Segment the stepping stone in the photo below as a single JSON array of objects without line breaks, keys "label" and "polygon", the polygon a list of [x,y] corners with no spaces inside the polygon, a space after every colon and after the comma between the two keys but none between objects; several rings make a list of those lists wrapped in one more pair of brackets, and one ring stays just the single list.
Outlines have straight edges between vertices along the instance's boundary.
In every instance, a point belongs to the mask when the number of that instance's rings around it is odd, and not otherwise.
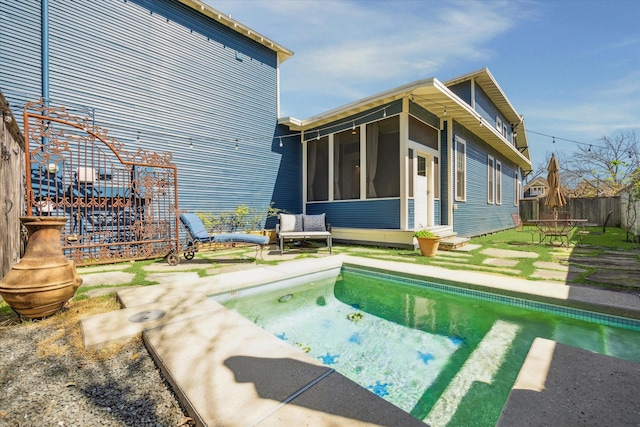
[{"label": "stepping stone", "polygon": [[503,258],[538,258],[538,254],[534,252],[530,252],[509,250],[501,249],[488,248],[481,251],[482,254],[487,255],[492,257]]},{"label": "stepping stone", "polygon": [[560,271],[554,270],[536,270],[530,277],[534,278],[538,278],[548,280],[553,280],[571,282],[579,275],[577,273]]},{"label": "stepping stone", "polygon": [[575,272],[577,273],[585,271],[585,269],[574,265],[565,265],[552,262],[537,261],[533,263],[534,267],[541,269],[549,270],[553,270],[567,272]]},{"label": "stepping stone", "polygon": [[482,245],[476,244],[465,244],[467,245],[454,249],[455,252],[469,252],[478,249],[478,248],[482,247]]},{"label": "stepping stone", "polygon": [[84,292],[84,295],[86,295],[92,298],[106,295],[117,292],[122,290],[127,289],[135,288],[137,286],[120,286],[120,287],[98,288],[90,290],[86,292]]},{"label": "stepping stone", "polygon": [[146,281],[157,282],[160,284],[190,284],[195,282],[200,279],[197,272],[193,272],[178,272],[174,273],[153,273],[146,275]]},{"label": "stepping stone", "polygon": [[87,274],[81,274],[83,281],[82,286],[90,286],[107,285],[128,284],[135,278],[135,274],[116,271],[117,272],[110,272]]},{"label": "stepping stone", "polygon": [[436,257],[451,258],[461,258],[459,259],[466,258],[470,258],[471,256],[472,255],[464,252],[444,251],[439,251],[436,253]]},{"label": "stepping stone", "polygon": [[84,267],[77,267],[76,269],[80,275],[89,274],[108,271],[118,271],[130,268],[133,264],[129,262],[124,262],[126,263],[113,264]]},{"label": "stepping stone", "polygon": [[497,258],[486,258],[482,263],[482,264],[503,267],[514,267],[518,264],[518,260],[511,259]]}]

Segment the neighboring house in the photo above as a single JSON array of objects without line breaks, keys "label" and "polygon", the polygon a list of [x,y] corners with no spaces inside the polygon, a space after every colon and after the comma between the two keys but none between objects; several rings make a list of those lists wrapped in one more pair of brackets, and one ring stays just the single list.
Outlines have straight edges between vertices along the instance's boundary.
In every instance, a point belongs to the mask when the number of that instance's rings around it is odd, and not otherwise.
[{"label": "neighboring house", "polygon": [[524,194],[523,198],[537,198],[546,196],[548,188],[548,184],[546,178],[538,177],[526,184],[524,188]]},{"label": "neighboring house", "polygon": [[452,229],[460,236],[474,236],[512,227],[511,214],[518,211],[522,180],[531,165],[523,117],[519,115],[487,68],[443,83],[434,78],[417,81],[361,100],[307,119],[283,118],[279,122],[303,134],[303,199],[306,213],[327,212],[336,239],[387,244],[411,244],[412,230],[425,227],[443,230]]},{"label": "neighboring house", "polygon": [[22,109],[26,102],[44,97],[51,105],[64,106],[74,114],[81,114],[110,131],[109,135],[125,144],[125,149],[135,151],[139,148],[158,152],[171,152],[178,169],[179,208],[192,211],[229,211],[242,204],[266,211],[272,199],[277,207],[295,212],[301,211],[301,145],[284,138],[282,148],[278,135],[287,128],[277,126],[279,111],[279,67],[293,52],[198,0],[82,0],[76,1],[38,0],[28,1],[0,0],[0,86],[22,128]]}]

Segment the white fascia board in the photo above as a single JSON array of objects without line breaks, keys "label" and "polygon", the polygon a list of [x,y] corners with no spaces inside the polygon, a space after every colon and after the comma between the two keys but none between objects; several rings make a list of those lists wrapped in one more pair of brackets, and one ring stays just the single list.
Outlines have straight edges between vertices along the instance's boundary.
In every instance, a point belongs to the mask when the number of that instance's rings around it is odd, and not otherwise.
[{"label": "white fascia board", "polygon": [[177,0],[202,14],[213,19],[231,29],[263,45],[277,53],[278,63],[282,63],[294,55],[294,52],[268,38],[248,27],[244,25],[227,15],[213,8],[200,0]]}]

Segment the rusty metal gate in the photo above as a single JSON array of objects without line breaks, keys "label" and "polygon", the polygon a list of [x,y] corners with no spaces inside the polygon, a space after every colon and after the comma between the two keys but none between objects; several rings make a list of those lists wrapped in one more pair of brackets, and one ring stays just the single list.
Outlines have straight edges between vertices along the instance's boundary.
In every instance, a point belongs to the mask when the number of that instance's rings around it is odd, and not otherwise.
[{"label": "rusty metal gate", "polygon": [[69,218],[62,232],[62,244],[65,255],[79,265],[110,263],[127,260],[148,259],[167,256],[169,263],[177,263],[179,248],[179,227],[176,214],[178,205],[177,182],[177,168],[172,162],[172,153],[159,154],[139,149],[135,152],[125,151],[123,144],[108,136],[108,130],[96,126],[86,117],[72,115],[63,107],[50,107],[39,101],[27,103],[24,110],[24,131],[27,148],[25,152],[26,162],[27,216],[65,216]]}]

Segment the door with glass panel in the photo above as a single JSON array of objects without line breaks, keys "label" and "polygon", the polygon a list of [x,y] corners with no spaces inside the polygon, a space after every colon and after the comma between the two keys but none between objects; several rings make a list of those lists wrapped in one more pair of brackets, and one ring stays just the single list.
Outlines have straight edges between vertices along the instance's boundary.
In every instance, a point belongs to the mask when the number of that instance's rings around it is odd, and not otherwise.
[{"label": "door with glass panel", "polygon": [[429,226],[429,207],[428,209],[429,197],[428,162],[428,157],[422,153],[417,153],[415,161],[416,162],[414,170],[414,220],[415,228],[418,229]]}]

